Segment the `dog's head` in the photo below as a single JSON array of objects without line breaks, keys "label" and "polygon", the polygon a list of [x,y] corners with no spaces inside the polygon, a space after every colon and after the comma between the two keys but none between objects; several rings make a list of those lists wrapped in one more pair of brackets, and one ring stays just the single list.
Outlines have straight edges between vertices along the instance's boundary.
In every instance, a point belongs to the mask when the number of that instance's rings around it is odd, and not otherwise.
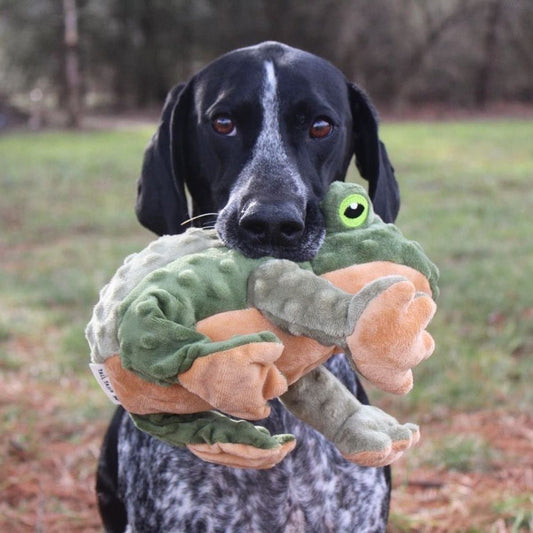
[{"label": "dog's head", "polygon": [[158,234],[178,233],[184,230],[183,222],[189,218],[185,189],[185,184],[192,198],[193,216],[209,213],[218,213],[216,228],[227,245],[254,257],[268,255],[302,261],[313,257],[322,242],[324,231],[324,221],[319,206],[331,182],[344,179],[350,161],[354,153],[359,172],[369,183],[369,192],[377,212],[386,221],[394,221],[399,205],[398,187],[384,147],[379,141],[376,115],[366,95],[330,63],[314,55],[277,43],[264,43],[257,46],[233,51],[214,61],[197,74],[186,84],[177,86],[170,92],[164,107],[159,128],[147,149],[138,188],[137,215],[142,224]]}]

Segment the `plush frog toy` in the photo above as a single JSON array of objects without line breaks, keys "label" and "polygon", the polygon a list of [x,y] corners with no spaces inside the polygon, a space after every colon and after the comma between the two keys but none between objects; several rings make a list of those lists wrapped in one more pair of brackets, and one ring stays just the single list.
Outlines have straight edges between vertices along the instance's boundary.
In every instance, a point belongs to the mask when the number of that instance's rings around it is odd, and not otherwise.
[{"label": "plush frog toy", "polygon": [[418,426],[400,423],[376,407],[363,405],[322,365],[333,353],[344,352],[358,372],[384,391],[403,394],[412,388],[412,368],[432,353],[435,342],[425,329],[435,311],[438,271],[416,242],[405,239],[396,226],[384,223],[375,213],[363,187],[335,181],[330,188],[322,204],[326,230],[324,240],[313,261],[298,263],[269,257],[252,259],[224,246],[213,230],[192,229],[181,235],[161,237],[138,254],[129,257],[102,292],[86,332],[93,362],[102,364],[118,399],[139,428],[175,446],[184,446],[204,460],[237,467],[268,468],[282,460],[296,446],[293,435],[272,435],[264,428],[248,422],[269,416],[268,400],[278,397],[292,413],[324,434],[348,460],[362,465],[379,466],[391,463],[419,439]]}]

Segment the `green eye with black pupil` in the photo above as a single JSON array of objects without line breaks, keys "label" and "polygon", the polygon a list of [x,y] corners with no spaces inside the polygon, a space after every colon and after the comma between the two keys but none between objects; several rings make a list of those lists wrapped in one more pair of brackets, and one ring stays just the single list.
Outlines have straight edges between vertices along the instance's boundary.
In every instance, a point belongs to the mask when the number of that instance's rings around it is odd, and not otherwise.
[{"label": "green eye with black pupil", "polygon": [[367,220],[369,212],[369,202],[367,198],[361,194],[352,194],[343,199],[339,207],[338,214],[343,225],[349,228],[355,228],[363,224]]}]

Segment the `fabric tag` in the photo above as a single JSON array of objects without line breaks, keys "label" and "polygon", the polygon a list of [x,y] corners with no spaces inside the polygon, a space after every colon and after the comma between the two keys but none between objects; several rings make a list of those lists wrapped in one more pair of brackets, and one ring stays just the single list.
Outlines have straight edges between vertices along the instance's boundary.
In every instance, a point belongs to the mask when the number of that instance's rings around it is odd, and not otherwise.
[{"label": "fabric tag", "polygon": [[120,405],[120,401],[116,395],[108,375],[104,364],[90,363],[89,365],[92,372],[95,378],[104,392],[113,404]]}]

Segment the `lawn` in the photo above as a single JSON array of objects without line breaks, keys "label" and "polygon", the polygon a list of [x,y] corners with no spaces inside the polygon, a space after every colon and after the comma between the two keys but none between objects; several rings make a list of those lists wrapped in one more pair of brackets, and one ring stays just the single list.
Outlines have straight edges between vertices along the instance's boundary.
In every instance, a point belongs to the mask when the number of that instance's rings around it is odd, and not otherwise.
[{"label": "lawn", "polygon": [[[390,531],[531,531],[533,527],[532,379],[533,372],[533,240],[530,236],[533,207],[533,121],[488,121],[386,124],[381,130],[402,187],[402,210],[398,223],[406,235],[419,241],[442,270],[438,313],[430,328],[438,344],[434,356],[416,370],[414,391],[402,399],[369,390],[374,401],[401,418],[421,423],[424,441],[396,466]],[[109,131],[18,133],[0,138],[0,530],[19,531],[99,531],[93,492],[94,468],[100,441],[112,408],[88,372],[88,349],[82,333],[100,289],[126,255],[144,246],[153,237],[137,223],[133,211],[135,187],[144,149],[155,125]]]}]

